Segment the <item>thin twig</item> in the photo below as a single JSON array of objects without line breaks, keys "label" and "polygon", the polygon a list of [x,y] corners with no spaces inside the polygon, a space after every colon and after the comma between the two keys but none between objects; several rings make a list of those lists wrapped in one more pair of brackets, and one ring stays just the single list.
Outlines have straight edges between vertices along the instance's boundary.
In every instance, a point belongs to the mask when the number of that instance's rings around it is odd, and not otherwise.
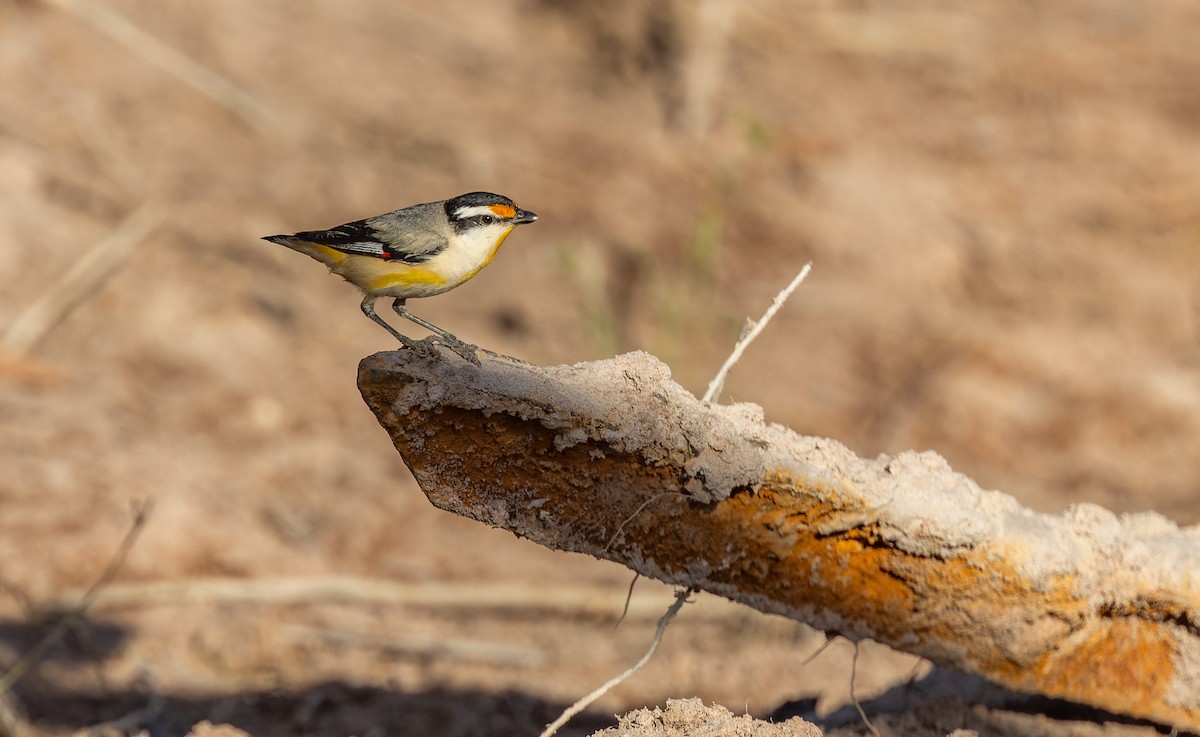
[{"label": "thin twig", "polygon": [[825,650],[829,648],[836,638],[834,637],[827,637],[823,643],[816,651],[799,663],[797,667],[803,667],[811,663],[822,654]]},{"label": "thin twig", "polygon": [[87,251],[57,282],[46,290],[17,316],[0,339],[0,351],[17,355],[26,354],[42,339],[49,330],[64,319],[122,265],[135,248],[166,217],[163,203],[152,200],[145,203],[124,219],[110,235]]},{"label": "thin twig", "polygon": [[630,582],[622,613],[614,626],[613,631],[615,633],[625,619],[628,614],[633,595],[634,587],[641,575],[636,571],[634,576]]},{"label": "thin twig", "polygon": [[715,401],[722,389],[728,373],[741,357],[748,345],[757,337],[786,301],[807,276],[811,270],[812,263],[808,262],[788,286],[783,289],[775,298],[759,320],[751,324],[748,330],[740,337],[733,350],[712,381],[703,397],[704,402]]},{"label": "thin twig", "polygon": [[44,0],[62,10],[67,11],[84,20],[114,41],[230,110],[254,128],[261,129],[270,125],[276,116],[256,98],[224,77],[197,62],[131,22],[107,7],[84,0]]},{"label": "thin twig", "polygon": [[140,535],[148,519],[153,507],[152,501],[144,500],[133,507],[133,520],[130,528],[117,551],[102,574],[88,590],[80,601],[75,613],[81,614],[90,607],[99,594],[113,579],[119,571]]},{"label": "thin twig", "polygon": [[864,724],[872,733],[876,737],[881,737],[879,730],[871,723],[855,693],[855,684],[858,660],[860,648],[860,643],[856,641],[854,647],[850,679],[850,697]]},{"label": "thin twig", "polygon": [[64,634],[68,628],[77,623],[105,587],[109,584],[119,571],[144,527],[152,506],[147,502],[134,507],[134,519],[120,546],[101,575],[71,610],[62,614],[51,630],[6,673],[0,679],[0,695],[5,694],[19,681]]},{"label": "thin twig", "polygon": [[574,716],[586,708],[613,688],[629,678],[644,666],[654,654],[661,641],[667,626],[680,610],[689,597],[698,589],[692,587],[678,593],[674,602],[659,621],[655,636],[647,651],[638,662],[621,674],[610,680],[594,691],[578,700],[564,711],[561,715],[544,730],[539,737],[551,737]]}]

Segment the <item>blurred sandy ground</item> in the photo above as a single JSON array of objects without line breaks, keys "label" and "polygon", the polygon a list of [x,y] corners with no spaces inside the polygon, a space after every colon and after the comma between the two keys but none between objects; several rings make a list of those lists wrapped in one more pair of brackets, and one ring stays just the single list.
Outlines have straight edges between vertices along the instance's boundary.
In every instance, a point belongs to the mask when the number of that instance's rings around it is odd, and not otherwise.
[{"label": "blurred sandy ground", "polygon": [[[862,455],[931,448],[976,480],[1046,512],[1087,500],[1121,512],[1157,510],[1186,525],[1200,519],[1200,26],[1200,6],[1190,0],[1058,2],[640,2],[606,5],[530,0],[489,3],[380,2],[60,0],[0,3],[0,334],[141,206],[163,222],[125,254],[99,260],[113,271],[26,351],[8,349],[0,359],[0,557],[6,582],[36,599],[93,581],[127,524],[129,500],[154,498],[157,509],[122,578],[360,574],[409,581],[597,581],[622,595],[626,573],[610,565],[553,554],[430,509],[354,389],[357,359],[394,346],[358,312],[354,290],[310,261],[257,239],[266,234],[322,227],[479,188],[505,193],[543,217],[511,238],[490,268],[461,290],[409,306],[467,340],[539,363],[584,361],[638,348],[660,355],[684,386],[701,391],[750,317],[810,259],[815,272],[734,372],[724,399],[761,403],[770,418],[804,433],[836,437]],[[721,686],[664,649],[662,672],[616,695],[608,706],[636,705],[666,692],[767,708],[800,689],[801,673],[762,688],[763,662],[729,653]],[[566,699],[588,690],[625,661],[615,655],[582,672],[477,676],[482,682]],[[133,651],[109,675],[117,683],[154,658]],[[606,628],[591,641],[565,640],[590,652],[610,647]]]}]

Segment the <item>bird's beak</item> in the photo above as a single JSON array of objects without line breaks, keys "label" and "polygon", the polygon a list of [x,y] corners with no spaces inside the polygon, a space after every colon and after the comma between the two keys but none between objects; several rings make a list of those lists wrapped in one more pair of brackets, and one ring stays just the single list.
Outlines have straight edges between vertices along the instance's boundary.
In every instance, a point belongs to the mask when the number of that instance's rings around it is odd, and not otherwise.
[{"label": "bird's beak", "polygon": [[524,210],[518,210],[516,216],[513,221],[516,224],[527,224],[536,221],[538,218],[537,214],[533,212]]}]

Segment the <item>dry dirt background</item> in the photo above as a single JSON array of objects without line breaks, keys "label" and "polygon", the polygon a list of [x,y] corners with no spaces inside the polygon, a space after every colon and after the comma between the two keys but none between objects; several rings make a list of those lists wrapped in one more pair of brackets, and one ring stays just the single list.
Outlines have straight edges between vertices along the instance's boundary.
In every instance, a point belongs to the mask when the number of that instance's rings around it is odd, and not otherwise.
[{"label": "dry dirt background", "polygon": [[[478,188],[506,193],[543,217],[512,237],[488,271],[459,291],[411,306],[470,341],[538,363],[578,362],[641,347],[666,360],[682,385],[701,393],[741,328],[808,259],[815,272],[734,372],[724,397],[763,404],[769,418],[803,433],[835,437],[863,455],[931,447],[979,482],[1047,512],[1088,500],[1121,512],[1155,509],[1186,525],[1200,517],[1200,6],[1193,1],[751,2],[580,4],[549,0],[478,3],[92,0],[0,3],[0,333],[144,203],[165,219],[56,325],[28,350],[0,353],[0,661],[6,669],[44,633],[38,609],[97,580],[130,525],[130,504],[152,499],[154,512],[110,591],[130,599],[98,607],[14,689],[23,734],[63,734],[108,720],[178,735],[203,718],[262,734],[534,734],[568,703],[636,660],[671,592],[641,583],[632,616],[613,634],[630,574],[610,564],[554,553],[430,508],[355,390],[357,359],[391,343],[358,312],[355,291],[302,257],[258,240],[261,235],[322,227]],[[800,626],[702,597],[675,622],[653,664],[571,725],[573,735],[613,725],[612,713],[691,696],[763,717],[790,699],[816,698],[825,712],[847,701],[851,649],[841,642],[805,665],[822,638]],[[123,45],[88,8],[106,8],[250,95],[262,112],[240,111],[201,93],[142,41]],[[910,714],[884,725],[893,734],[945,734],[960,725],[998,734],[1060,734],[1065,727],[1041,716],[1003,725],[961,706],[950,722]],[[868,645],[858,665],[857,693],[866,697],[921,670],[916,660]],[[164,602],[137,585],[178,583]],[[1149,727],[1109,726],[1086,732],[1151,734]],[[329,587],[364,578],[357,595]]]}]

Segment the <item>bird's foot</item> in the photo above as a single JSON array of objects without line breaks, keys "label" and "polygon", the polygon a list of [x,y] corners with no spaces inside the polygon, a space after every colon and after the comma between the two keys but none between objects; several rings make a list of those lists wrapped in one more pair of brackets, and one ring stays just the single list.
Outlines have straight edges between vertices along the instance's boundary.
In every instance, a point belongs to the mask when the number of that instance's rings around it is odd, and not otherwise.
[{"label": "bird's foot", "polygon": [[430,339],[416,340],[402,334],[396,334],[404,348],[411,350],[415,353],[423,357],[434,358],[438,357],[438,353],[435,348]]}]

